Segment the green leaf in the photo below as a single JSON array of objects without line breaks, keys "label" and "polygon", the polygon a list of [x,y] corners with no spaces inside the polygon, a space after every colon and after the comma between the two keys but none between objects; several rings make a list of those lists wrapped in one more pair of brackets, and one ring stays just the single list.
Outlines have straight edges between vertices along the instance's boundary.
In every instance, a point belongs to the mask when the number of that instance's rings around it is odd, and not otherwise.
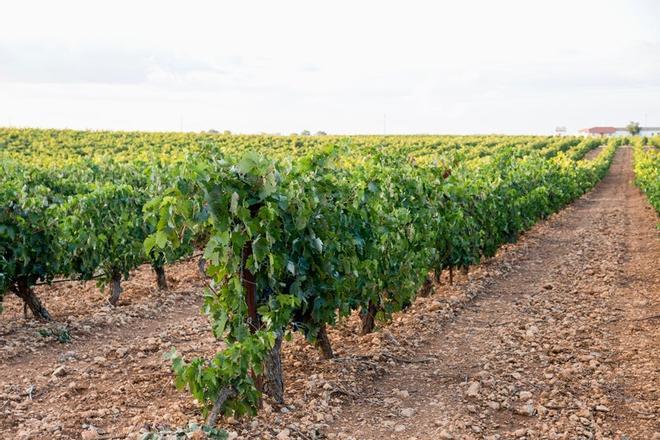
[{"label": "green leaf", "polygon": [[144,249],[146,254],[149,254],[155,245],[156,243],[156,237],[153,235],[151,235],[145,239],[144,244]]},{"label": "green leaf", "polygon": [[295,264],[291,261],[289,260],[287,263],[287,268],[288,272],[295,276],[296,272],[295,268]]},{"label": "green leaf", "polygon": [[263,237],[259,237],[253,241],[252,246],[253,255],[257,264],[263,261],[269,253],[270,249],[269,245]]},{"label": "green leaf", "polygon": [[158,247],[162,249],[163,248],[167,245],[168,239],[167,233],[164,231],[158,231],[155,235],[155,242]]}]

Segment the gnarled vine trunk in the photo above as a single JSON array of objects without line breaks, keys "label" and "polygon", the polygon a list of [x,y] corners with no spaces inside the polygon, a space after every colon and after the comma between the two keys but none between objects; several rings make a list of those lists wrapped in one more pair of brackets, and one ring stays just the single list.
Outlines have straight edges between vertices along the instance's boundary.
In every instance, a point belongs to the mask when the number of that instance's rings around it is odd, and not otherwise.
[{"label": "gnarled vine trunk", "polygon": [[163,266],[153,266],[153,269],[156,275],[158,289],[162,291],[170,290],[167,281],[165,270]]},{"label": "gnarled vine trunk", "polygon": [[262,381],[263,391],[279,404],[284,403],[284,387],[281,357],[281,348],[283,337],[283,332],[278,330],[274,346],[266,357],[264,364],[264,371]]},{"label": "gnarled vine trunk", "polygon": [[316,343],[319,348],[320,349],[324,359],[328,360],[334,358],[334,354],[332,348],[327,332],[326,324],[322,324],[318,332],[317,339]]},{"label": "gnarled vine trunk", "polygon": [[[281,347],[283,335],[283,330],[278,330],[274,346],[267,355],[264,364],[264,370],[261,376],[254,375],[255,385],[261,391],[267,394],[277,402],[284,403],[284,385],[281,362]],[[245,297],[247,308],[247,315],[246,320],[251,332],[255,332],[261,328],[263,324],[257,310],[258,306],[257,302],[256,279],[254,275],[246,267],[247,260],[252,254],[252,240],[245,243],[242,252],[242,257],[241,280],[246,293]],[[255,216],[259,208],[259,204],[251,207],[252,215]]]},{"label": "gnarled vine trunk", "polygon": [[433,291],[433,281],[431,276],[427,276],[420,290],[419,296],[423,297],[427,297],[431,295]]},{"label": "gnarled vine trunk", "polygon": [[16,289],[14,291],[24,302],[24,312],[26,311],[25,307],[29,308],[32,312],[35,318],[46,321],[50,321],[52,319],[49,313],[38,298],[29,284],[26,279],[19,279],[16,285]]},{"label": "gnarled vine trunk", "polygon": [[111,295],[109,301],[111,305],[116,306],[122,292],[121,281],[121,274],[115,271],[112,275],[110,285]]},{"label": "gnarled vine trunk", "polygon": [[225,402],[228,398],[234,396],[236,392],[231,388],[227,387],[222,389],[221,389],[214,403],[214,405],[208,416],[206,420],[206,425],[212,428],[216,426],[218,417]]},{"label": "gnarled vine trunk", "polygon": [[441,282],[442,269],[435,269],[434,271],[434,275],[436,284],[440,284]]},{"label": "gnarled vine trunk", "polygon": [[374,303],[370,301],[367,307],[361,310],[361,324],[362,322],[361,330],[361,334],[365,335],[372,332],[375,326],[375,316],[377,312],[377,307]]},{"label": "gnarled vine trunk", "polygon": [[203,276],[206,276],[206,261],[204,257],[202,255],[198,260],[197,264],[199,273]]}]

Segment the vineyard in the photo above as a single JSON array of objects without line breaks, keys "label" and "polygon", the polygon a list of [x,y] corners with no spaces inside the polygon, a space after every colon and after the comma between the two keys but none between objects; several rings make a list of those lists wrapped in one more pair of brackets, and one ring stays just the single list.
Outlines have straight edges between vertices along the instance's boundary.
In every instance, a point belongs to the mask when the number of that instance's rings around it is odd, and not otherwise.
[{"label": "vineyard", "polygon": [[[167,270],[175,263],[194,259],[207,280],[203,309],[219,348],[214,357],[187,359],[174,350],[168,353],[177,387],[189,390],[198,402],[209,426],[215,426],[219,416],[257,415],[264,396],[281,405],[286,400],[281,351],[283,342],[298,332],[328,360],[336,356],[327,330],[348,316],[359,316],[361,334],[367,335],[413,304],[415,298],[429,296],[444,276],[450,280],[495,255],[502,245],[516,242],[522,233],[592,189],[605,176],[617,151],[627,139],[514,136],[245,136],[210,134],[83,132],[66,130],[0,129],[0,161],[3,177],[0,187],[0,311],[3,296],[16,295],[23,301],[24,311],[45,322],[51,319],[47,303],[36,296],[35,287],[72,280],[95,281],[111,305],[121,307],[122,285],[134,270],[147,263],[153,269],[153,282],[160,291],[168,291]],[[636,181],[656,210],[660,212],[659,139],[632,138]]]}]

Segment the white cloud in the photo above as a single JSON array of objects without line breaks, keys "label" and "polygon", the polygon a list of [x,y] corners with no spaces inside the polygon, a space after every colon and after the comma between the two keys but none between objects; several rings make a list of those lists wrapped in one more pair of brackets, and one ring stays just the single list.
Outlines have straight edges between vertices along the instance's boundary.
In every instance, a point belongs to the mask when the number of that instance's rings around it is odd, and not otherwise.
[{"label": "white cloud", "polygon": [[3,15],[8,18],[0,29],[0,124],[91,128],[179,130],[182,118],[184,130],[216,128],[245,132],[288,132],[306,129],[341,133],[382,131],[384,113],[389,132],[550,132],[555,125],[565,125],[574,130],[588,124],[620,124],[649,114],[650,123],[660,123],[660,37],[657,24],[660,8],[653,0],[523,1],[351,1],[319,2],[299,1],[189,2],[145,1],[137,2],[27,1],[4,5]]}]

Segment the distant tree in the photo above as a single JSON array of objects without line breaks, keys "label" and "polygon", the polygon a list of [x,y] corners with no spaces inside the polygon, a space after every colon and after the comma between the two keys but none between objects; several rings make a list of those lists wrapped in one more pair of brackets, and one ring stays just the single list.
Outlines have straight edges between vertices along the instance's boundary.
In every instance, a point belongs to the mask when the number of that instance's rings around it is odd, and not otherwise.
[{"label": "distant tree", "polygon": [[327,135],[327,133],[323,131],[318,131],[314,134],[317,136],[323,136]]},{"label": "distant tree", "polygon": [[230,135],[232,134],[230,130],[224,130],[223,134],[226,135]]},{"label": "distant tree", "polygon": [[306,136],[310,136],[310,134],[311,134],[309,130],[303,130],[301,133],[301,135]]},{"label": "distant tree", "polygon": [[626,127],[628,131],[629,131],[631,135],[637,135],[640,133],[641,129],[641,128],[638,122],[635,122],[631,121]]},{"label": "distant tree", "polygon": [[219,134],[219,131],[218,131],[214,129],[211,129],[207,131],[207,133],[212,134]]}]

